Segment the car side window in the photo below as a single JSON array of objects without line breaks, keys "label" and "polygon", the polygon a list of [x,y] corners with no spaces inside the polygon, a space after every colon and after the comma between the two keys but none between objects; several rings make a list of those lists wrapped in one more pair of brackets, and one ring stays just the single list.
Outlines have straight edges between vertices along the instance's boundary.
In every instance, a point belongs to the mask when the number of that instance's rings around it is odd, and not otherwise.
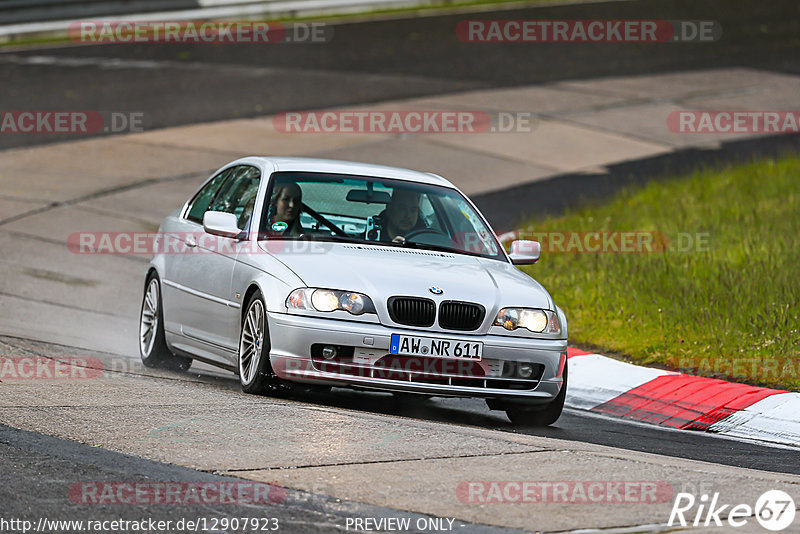
[{"label": "car side window", "polygon": [[202,224],[203,214],[209,210],[209,206],[225,181],[228,178],[235,168],[229,168],[220,172],[207,183],[195,196],[191,201],[186,216],[187,219],[197,223]]},{"label": "car side window", "polygon": [[443,197],[442,205],[455,234],[456,239],[463,250],[480,254],[496,255],[498,251],[496,244],[474,210],[463,199],[448,197]]},{"label": "car side window", "polygon": [[251,166],[239,166],[234,169],[229,178],[224,183],[209,206],[207,210],[231,213],[237,216],[237,226],[243,230],[251,218],[256,200],[261,177],[258,169]]},{"label": "car side window", "polygon": [[420,215],[426,226],[427,227],[440,232],[444,232],[441,222],[429,197],[427,194],[422,194],[420,201]]}]

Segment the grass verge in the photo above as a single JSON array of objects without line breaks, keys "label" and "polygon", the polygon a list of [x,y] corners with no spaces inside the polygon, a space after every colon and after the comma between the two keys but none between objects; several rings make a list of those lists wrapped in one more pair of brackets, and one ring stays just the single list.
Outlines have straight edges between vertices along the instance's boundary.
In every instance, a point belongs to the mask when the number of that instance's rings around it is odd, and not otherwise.
[{"label": "grass verge", "polygon": [[[660,366],[689,373],[800,391],[800,157],[788,156],[714,170],[701,170],[689,175],[652,183],[640,189],[623,191],[609,202],[576,210],[560,217],[532,221],[536,236],[544,241],[541,261],[526,271],[545,285],[568,316],[571,344],[618,354],[638,363]],[[629,243],[637,252],[617,252],[624,243],[623,234],[606,233],[607,244],[591,232],[638,231]],[[599,245],[606,252],[584,252]]]}]

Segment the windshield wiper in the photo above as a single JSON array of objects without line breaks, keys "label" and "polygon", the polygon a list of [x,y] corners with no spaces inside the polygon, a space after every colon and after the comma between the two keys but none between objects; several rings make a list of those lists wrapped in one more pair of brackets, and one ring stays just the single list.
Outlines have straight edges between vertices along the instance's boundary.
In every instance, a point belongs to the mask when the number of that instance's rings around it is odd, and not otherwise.
[{"label": "windshield wiper", "polygon": [[349,235],[327,234],[305,233],[295,237],[300,240],[323,241],[356,243],[366,243],[363,239]]},{"label": "windshield wiper", "polygon": [[443,246],[422,243],[411,241],[406,241],[402,242],[394,242],[378,243],[384,245],[396,246],[404,248],[410,248],[423,250],[436,251],[450,253],[455,253],[472,254],[461,250]]}]

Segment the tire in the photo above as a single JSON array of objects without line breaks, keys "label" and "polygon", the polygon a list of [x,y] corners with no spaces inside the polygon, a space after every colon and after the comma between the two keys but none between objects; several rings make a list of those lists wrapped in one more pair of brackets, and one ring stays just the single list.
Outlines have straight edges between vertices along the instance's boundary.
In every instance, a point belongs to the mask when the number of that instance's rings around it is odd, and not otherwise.
[{"label": "tire", "polygon": [[276,376],[273,372],[269,358],[270,348],[270,340],[266,318],[266,307],[260,292],[256,291],[249,299],[243,316],[240,334],[238,361],[238,370],[241,388],[243,392],[256,395],[269,394],[279,396],[284,396],[291,393],[291,387]]},{"label": "tire", "polygon": [[540,427],[552,425],[557,421],[562,413],[566,396],[568,377],[568,368],[565,363],[562,388],[554,400],[542,407],[520,406],[506,406],[505,411],[507,416],[515,425],[522,426],[535,426]]},{"label": "tire", "polygon": [[139,339],[139,347],[141,359],[144,366],[152,368],[158,368],[179,371],[187,371],[193,362],[191,358],[176,355],[171,352],[166,344],[165,337],[160,281],[158,275],[154,272],[148,276],[145,287],[140,314]]}]

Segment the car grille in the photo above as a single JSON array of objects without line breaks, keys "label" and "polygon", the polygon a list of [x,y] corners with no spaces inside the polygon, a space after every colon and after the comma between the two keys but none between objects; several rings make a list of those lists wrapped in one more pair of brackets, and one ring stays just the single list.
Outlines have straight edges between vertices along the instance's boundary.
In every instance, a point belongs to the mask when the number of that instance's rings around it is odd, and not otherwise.
[{"label": "car grille", "polygon": [[422,327],[429,327],[433,325],[435,317],[435,305],[433,301],[429,299],[414,297],[391,297],[388,301],[388,311],[391,318],[395,323],[411,326]]},{"label": "car grille", "polygon": [[465,331],[470,331],[478,329],[483,321],[485,314],[485,308],[481,305],[472,303],[455,301],[445,301],[441,303],[439,310],[439,326],[445,329]]}]

